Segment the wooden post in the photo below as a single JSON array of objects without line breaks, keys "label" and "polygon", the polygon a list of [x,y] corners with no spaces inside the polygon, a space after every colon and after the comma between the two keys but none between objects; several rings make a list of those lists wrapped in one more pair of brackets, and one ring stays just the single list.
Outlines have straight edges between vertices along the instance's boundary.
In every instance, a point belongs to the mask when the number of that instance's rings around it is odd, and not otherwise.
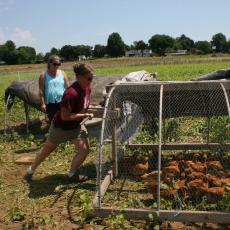
[{"label": "wooden post", "polygon": [[101,208],[94,208],[94,210],[88,215],[92,216],[96,216],[104,218],[113,215],[117,215],[121,213],[123,214],[125,218],[129,219],[133,219],[150,220],[150,216],[151,216],[151,220],[166,221],[185,222],[204,222],[228,224],[230,223],[230,213],[228,212],[206,211],[194,211],[172,210],[163,210],[157,211],[149,209],[119,209],[111,207],[105,207]]}]

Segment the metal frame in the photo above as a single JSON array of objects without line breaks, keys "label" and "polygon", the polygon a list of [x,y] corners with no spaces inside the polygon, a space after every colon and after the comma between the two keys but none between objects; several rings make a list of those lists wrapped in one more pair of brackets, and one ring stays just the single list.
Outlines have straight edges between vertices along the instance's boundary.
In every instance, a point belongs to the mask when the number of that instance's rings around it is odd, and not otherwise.
[{"label": "metal frame", "polygon": [[[95,196],[93,201],[93,205],[94,209],[90,214],[96,216],[105,217],[111,215],[115,215],[120,213],[124,214],[126,218],[131,219],[149,219],[150,214],[155,219],[161,221],[165,220],[189,222],[205,222],[226,223],[230,223],[230,212],[218,212],[214,211],[210,212],[202,211],[196,211],[160,210],[160,173],[158,173],[158,186],[157,195],[158,193],[157,202],[157,211],[152,210],[148,209],[118,209],[114,208],[102,207],[101,202],[103,197],[112,181],[116,176],[117,171],[113,169],[109,170],[103,181],[101,183],[101,171],[103,140],[104,131],[105,123],[105,119],[107,114],[108,106],[109,101],[114,90],[117,85],[110,85],[109,88],[111,89],[107,98],[104,112],[103,116],[100,147],[99,153],[98,178],[98,191]],[[173,150],[204,149],[216,149],[222,147],[230,149],[230,143],[223,144],[217,143],[209,143],[210,123],[210,118],[208,118],[208,124],[207,143],[179,144],[162,144],[161,140],[162,132],[162,113],[163,93],[164,83],[160,82],[154,82],[154,84],[160,85],[159,119],[159,143],[154,145],[155,144],[144,144],[140,145],[134,144],[128,144],[130,148],[143,147],[153,150],[158,150],[158,172],[160,171],[161,167],[161,150]],[[229,102],[226,90],[223,84],[220,83],[225,97],[228,114],[230,120],[230,109]],[[116,145],[116,137],[117,136],[113,135],[112,142],[112,146]],[[136,83],[124,83],[124,85],[136,85]],[[141,85],[148,84],[152,84],[152,82],[148,82],[144,83],[140,82]],[[113,147],[113,155],[118,153]],[[218,81],[206,81],[209,83]],[[114,122],[114,128],[116,127],[115,120]],[[187,82],[178,82],[181,83],[189,83]]]}]

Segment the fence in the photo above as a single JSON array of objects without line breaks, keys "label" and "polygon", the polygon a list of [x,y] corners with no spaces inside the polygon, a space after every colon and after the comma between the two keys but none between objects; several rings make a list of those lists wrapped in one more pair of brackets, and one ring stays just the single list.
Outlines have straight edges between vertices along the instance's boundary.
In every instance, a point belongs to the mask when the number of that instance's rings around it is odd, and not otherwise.
[{"label": "fence", "polygon": [[163,220],[198,222],[213,222],[230,223],[230,122],[230,109],[229,105],[230,93],[230,81],[195,81],[193,82],[162,82],[128,83],[109,86],[110,90],[106,101],[102,124],[100,148],[98,153],[97,172],[97,192],[94,198],[95,215],[105,216],[122,212],[127,218],[142,219],[156,218]]}]

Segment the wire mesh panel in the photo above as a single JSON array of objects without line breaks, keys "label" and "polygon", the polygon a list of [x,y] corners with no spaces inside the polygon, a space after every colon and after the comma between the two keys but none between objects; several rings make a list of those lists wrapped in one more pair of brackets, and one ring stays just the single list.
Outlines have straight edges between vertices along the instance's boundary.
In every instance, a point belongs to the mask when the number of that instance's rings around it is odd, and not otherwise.
[{"label": "wire mesh panel", "polygon": [[[156,82],[123,84],[112,86],[106,102],[102,128],[100,150],[98,160],[98,195],[100,206],[119,208],[148,208],[152,210],[180,210],[213,211],[230,211],[230,122],[229,102],[230,94],[230,82],[224,81],[194,82]],[[108,172],[112,172],[113,181],[106,184],[104,183],[108,178]],[[115,111],[119,111],[117,117],[111,116]]]}]

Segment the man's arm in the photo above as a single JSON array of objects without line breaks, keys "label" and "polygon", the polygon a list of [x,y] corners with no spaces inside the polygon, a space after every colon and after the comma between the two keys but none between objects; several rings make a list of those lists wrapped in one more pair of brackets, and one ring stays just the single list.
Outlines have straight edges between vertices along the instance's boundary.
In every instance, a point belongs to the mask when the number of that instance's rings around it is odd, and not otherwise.
[{"label": "man's arm", "polygon": [[67,109],[65,107],[61,107],[61,119],[65,121],[79,121],[85,118],[87,118],[91,119],[95,116],[94,115],[93,113],[87,113],[84,111],[82,111],[78,113],[72,113]]}]

